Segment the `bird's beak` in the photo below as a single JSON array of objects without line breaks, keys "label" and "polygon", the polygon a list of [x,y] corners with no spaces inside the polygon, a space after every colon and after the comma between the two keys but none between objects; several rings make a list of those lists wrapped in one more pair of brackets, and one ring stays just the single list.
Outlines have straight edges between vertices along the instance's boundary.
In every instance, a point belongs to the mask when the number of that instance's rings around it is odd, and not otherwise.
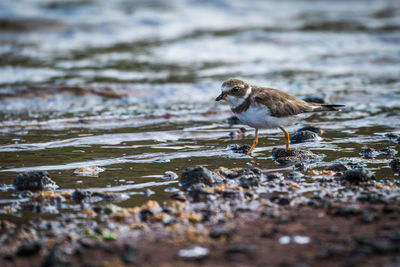
[{"label": "bird's beak", "polygon": [[227,94],[226,93],[222,93],[214,100],[219,101],[226,98],[227,96]]}]

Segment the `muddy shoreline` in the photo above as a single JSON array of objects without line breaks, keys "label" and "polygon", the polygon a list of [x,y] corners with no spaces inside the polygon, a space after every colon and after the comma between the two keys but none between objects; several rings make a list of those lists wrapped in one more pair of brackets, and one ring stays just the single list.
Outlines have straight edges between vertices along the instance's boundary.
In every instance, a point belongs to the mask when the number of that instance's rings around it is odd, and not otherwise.
[{"label": "muddy shoreline", "polygon": [[[298,164],[289,171],[287,167],[280,170],[262,170],[256,167],[227,169],[223,167],[213,170],[198,166],[187,168],[179,177],[181,189],[171,195],[170,200],[161,203],[151,200],[139,207],[119,207],[118,203],[124,196],[120,193],[97,193],[81,191],[58,193],[49,188],[31,193],[23,192],[30,200],[18,207],[36,212],[48,212],[51,206],[59,207],[63,203],[80,203],[80,211],[76,214],[64,210],[62,216],[56,220],[39,219],[31,221],[31,225],[20,228],[5,220],[1,220],[2,244],[0,262],[2,266],[120,266],[128,265],[151,266],[165,265],[180,266],[200,265],[237,266],[271,265],[340,266],[394,266],[400,262],[398,255],[400,248],[400,182],[396,179],[377,179],[368,169],[350,164],[345,165],[335,163],[323,170],[300,170]],[[53,185],[46,172],[18,175],[15,181],[20,183],[24,177],[28,179],[42,177],[44,182]],[[301,153],[289,151],[290,159],[304,159],[305,151]],[[23,183],[25,187],[33,184]],[[277,154],[284,154],[283,150]]]}]

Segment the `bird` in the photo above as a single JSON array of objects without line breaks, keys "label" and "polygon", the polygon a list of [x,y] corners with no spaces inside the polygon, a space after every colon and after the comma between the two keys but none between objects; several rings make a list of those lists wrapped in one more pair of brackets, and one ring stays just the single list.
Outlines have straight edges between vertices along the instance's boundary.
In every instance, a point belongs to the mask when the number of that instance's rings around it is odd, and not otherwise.
[{"label": "bird", "polygon": [[223,82],[221,88],[221,94],[214,100],[218,101],[223,100],[228,103],[232,111],[238,118],[241,122],[255,129],[255,138],[253,144],[247,154],[249,157],[258,143],[258,129],[265,129],[280,128],[284,133],[286,140],[286,150],[290,150],[289,142],[290,136],[284,127],[291,125],[309,116],[314,112],[331,111],[338,111],[345,105],[333,104],[323,104],[307,102],[300,99],[286,92],[276,89],[251,85],[243,80],[232,78]]}]

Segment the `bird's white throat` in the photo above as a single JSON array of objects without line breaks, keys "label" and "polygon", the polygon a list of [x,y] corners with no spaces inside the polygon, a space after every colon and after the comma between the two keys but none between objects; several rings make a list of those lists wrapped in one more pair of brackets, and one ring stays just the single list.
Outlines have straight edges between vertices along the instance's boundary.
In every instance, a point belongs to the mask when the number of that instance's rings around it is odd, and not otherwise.
[{"label": "bird's white throat", "polygon": [[252,88],[250,86],[246,93],[244,97],[240,97],[240,98],[234,96],[228,95],[227,96],[225,99],[231,108],[235,108],[242,104],[247,98],[251,93],[252,92]]}]

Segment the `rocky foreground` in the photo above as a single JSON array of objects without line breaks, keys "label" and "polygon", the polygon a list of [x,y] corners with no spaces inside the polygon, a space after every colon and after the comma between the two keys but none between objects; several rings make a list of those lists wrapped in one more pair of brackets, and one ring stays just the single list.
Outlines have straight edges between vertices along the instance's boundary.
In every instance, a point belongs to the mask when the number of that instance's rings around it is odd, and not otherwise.
[{"label": "rocky foreground", "polygon": [[[6,220],[1,220],[0,253],[0,266],[120,266],[129,265],[152,266],[185,266],[189,265],[226,266],[280,265],[315,266],[325,265],[330,266],[354,265],[359,266],[400,266],[400,180],[387,178],[377,179],[371,171],[354,163],[336,163],[322,170],[307,170],[301,162],[311,162],[315,156],[305,151],[287,151],[278,149],[273,151],[275,161],[282,163],[292,163],[294,167],[271,170],[252,168],[227,169],[222,167],[213,171],[201,166],[187,168],[180,176],[181,191],[174,193],[168,201],[160,203],[151,200],[139,207],[122,208],[114,204],[129,197],[122,193],[100,193],[77,190],[73,192],[55,192],[56,185],[45,171],[21,174],[15,179],[14,187],[27,201],[3,207],[0,214],[13,214],[23,210],[45,213],[68,203],[81,203],[79,212],[64,209],[58,219],[33,220],[29,226],[20,227]],[[393,172],[399,172],[399,159],[393,159],[390,164]]]}]

